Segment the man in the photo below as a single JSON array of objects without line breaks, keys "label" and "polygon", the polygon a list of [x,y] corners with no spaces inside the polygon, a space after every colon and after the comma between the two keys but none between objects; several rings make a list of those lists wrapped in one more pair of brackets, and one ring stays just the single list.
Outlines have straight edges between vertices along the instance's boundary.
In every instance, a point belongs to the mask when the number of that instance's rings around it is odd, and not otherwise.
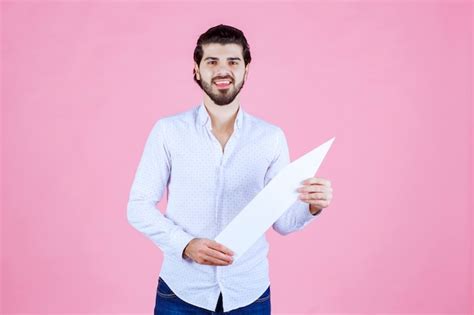
[{"label": "man", "polygon": [[[165,253],[158,282],[154,313],[159,314],[213,314],[226,311],[232,314],[270,314],[270,286],[267,254],[268,243],[264,235],[233,264],[232,250],[213,240],[225,227],[282,168],[290,162],[286,138],[281,128],[249,114],[243,110],[239,100],[239,93],[247,79],[251,57],[247,41],[241,30],[222,24],[211,28],[199,37],[194,53],[194,79],[204,92],[202,103],[188,111],[159,119],[154,125],[148,137],[131,189],[127,210],[128,220],[132,226],[150,238]],[[330,182],[326,179],[313,177],[306,180],[300,188],[301,196],[272,226],[274,230],[283,235],[300,230],[313,220],[332,200],[332,190]],[[166,187],[168,191],[166,212],[163,216],[154,206],[162,197]]]}]

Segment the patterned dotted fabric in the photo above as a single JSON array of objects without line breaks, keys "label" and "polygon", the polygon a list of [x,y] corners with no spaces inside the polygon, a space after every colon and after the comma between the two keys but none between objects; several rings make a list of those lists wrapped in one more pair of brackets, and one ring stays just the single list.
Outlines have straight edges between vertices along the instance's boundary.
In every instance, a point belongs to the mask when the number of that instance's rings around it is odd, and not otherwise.
[{"label": "patterned dotted fabric", "polygon": [[[127,207],[128,222],[136,229],[153,241],[163,252],[163,260],[160,275],[181,300],[214,311],[221,291],[223,298],[223,308],[225,312],[251,304],[270,286],[268,255],[269,246],[265,234],[233,264],[226,266],[214,266],[199,264],[182,255],[185,247],[192,238],[203,238],[214,239],[226,226],[290,160],[286,138],[281,128],[245,112],[240,104],[232,135],[223,148],[212,132],[211,120],[203,102],[190,110],[158,119],[151,128],[132,184]],[[283,235],[300,230],[317,217],[310,214],[308,203],[298,200],[271,226],[274,230]],[[155,207],[164,195],[167,188],[167,207],[164,215]]]}]

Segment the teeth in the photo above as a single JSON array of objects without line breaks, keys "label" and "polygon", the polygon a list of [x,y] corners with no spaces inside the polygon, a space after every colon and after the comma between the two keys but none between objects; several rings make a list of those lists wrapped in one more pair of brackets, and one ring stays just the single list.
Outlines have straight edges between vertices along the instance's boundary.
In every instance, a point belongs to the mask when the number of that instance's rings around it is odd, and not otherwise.
[{"label": "teeth", "polygon": [[231,82],[229,81],[215,81],[216,84],[228,84]]}]

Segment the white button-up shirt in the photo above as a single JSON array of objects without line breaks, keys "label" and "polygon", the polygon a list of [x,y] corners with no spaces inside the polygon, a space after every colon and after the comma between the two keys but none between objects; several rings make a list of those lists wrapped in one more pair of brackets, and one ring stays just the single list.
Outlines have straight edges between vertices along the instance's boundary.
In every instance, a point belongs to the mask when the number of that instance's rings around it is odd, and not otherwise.
[{"label": "white button-up shirt", "polygon": [[[240,104],[234,126],[234,130],[223,150],[221,145],[212,132],[211,120],[203,101],[197,106],[187,111],[159,119],[154,124],[148,136],[131,188],[127,209],[127,216],[130,224],[153,241],[163,252],[163,260],[160,275],[179,298],[196,306],[214,311],[221,291],[223,298],[223,308],[226,312],[251,304],[270,286],[267,254],[269,247],[265,234],[236,261],[226,266],[215,266],[200,264],[182,256],[184,248],[194,238],[214,239],[226,226],[290,160],[286,138],[281,128],[245,112]],[[298,199],[272,226],[274,230],[283,235],[302,229],[317,217],[309,212],[309,204]],[[166,187],[168,191],[166,211],[164,215],[155,207],[163,196]]]}]

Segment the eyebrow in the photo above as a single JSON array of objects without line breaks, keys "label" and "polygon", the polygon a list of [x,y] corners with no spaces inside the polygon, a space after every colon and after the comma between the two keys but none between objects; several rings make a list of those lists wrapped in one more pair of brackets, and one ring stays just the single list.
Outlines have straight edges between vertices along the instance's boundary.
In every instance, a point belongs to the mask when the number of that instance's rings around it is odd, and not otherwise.
[{"label": "eyebrow", "polygon": [[[204,61],[209,60],[217,60],[220,58],[214,57],[206,57],[204,60]],[[241,58],[237,57],[228,57],[227,60],[237,60],[241,61]]]}]

